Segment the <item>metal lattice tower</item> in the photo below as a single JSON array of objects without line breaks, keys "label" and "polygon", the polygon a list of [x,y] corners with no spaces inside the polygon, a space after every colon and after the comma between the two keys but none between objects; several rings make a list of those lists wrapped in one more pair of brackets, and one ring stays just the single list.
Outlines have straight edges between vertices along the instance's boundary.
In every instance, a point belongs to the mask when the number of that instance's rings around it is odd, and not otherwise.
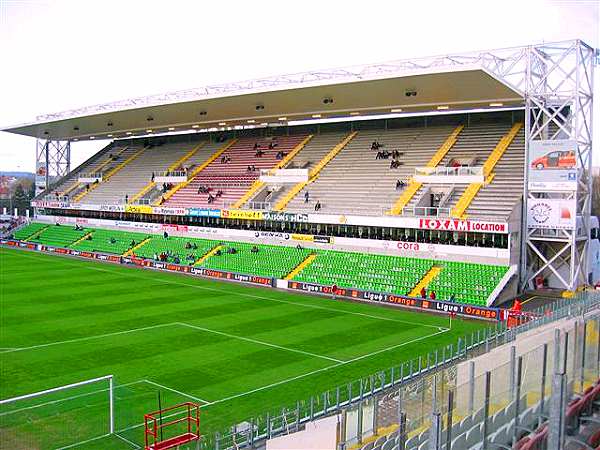
[{"label": "metal lattice tower", "polygon": [[71,151],[70,141],[58,141],[37,139],[36,144],[36,195],[42,191],[50,188],[51,184],[70,173]]}]

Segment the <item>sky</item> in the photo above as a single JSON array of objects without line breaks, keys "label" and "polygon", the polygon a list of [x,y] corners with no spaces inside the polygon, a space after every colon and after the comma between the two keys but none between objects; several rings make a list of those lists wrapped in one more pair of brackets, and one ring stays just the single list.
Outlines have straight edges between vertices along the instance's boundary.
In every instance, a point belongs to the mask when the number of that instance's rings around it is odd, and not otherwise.
[{"label": "sky", "polygon": [[[500,2],[475,0],[370,1],[258,0],[253,1],[143,0],[0,0],[0,127],[33,121],[37,115],[134,97],[266,76],[432,55],[507,47],[579,38],[596,48],[600,47],[600,8],[598,0],[549,1],[545,0],[505,0]],[[0,170],[35,171],[35,139],[0,132]],[[106,141],[72,143],[72,168],[106,145]],[[600,96],[596,95],[594,127],[596,131],[594,165],[600,165]],[[597,65],[595,76],[596,94],[600,93],[600,69]]]}]

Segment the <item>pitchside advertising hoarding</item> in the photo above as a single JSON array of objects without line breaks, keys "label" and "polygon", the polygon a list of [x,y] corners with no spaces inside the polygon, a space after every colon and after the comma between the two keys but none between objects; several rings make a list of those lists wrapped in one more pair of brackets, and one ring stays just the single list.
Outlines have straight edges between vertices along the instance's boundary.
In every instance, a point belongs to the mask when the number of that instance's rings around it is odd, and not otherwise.
[{"label": "pitchside advertising hoarding", "polygon": [[561,199],[533,199],[529,198],[527,202],[527,220],[528,228],[568,229],[572,230],[576,228],[576,199],[569,200]]},{"label": "pitchside advertising hoarding", "polygon": [[577,158],[577,143],[573,140],[541,140],[530,142],[528,156],[528,188],[532,191],[573,191],[577,190],[577,183],[579,166],[579,162]]},{"label": "pitchside advertising hoarding", "polygon": [[[391,294],[348,288],[337,288],[335,296],[366,301],[372,301],[414,308],[417,309],[445,313],[453,313],[465,316],[490,320],[501,320],[500,310],[497,308],[483,307],[471,305],[453,303],[436,300],[408,297]],[[289,289],[322,294],[333,295],[333,287],[310,283],[291,281],[287,284]]]}]

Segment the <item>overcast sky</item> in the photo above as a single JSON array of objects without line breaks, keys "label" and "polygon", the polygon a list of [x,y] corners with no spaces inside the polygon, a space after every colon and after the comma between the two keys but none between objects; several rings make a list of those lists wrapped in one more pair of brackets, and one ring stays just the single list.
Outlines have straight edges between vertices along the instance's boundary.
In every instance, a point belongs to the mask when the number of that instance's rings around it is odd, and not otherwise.
[{"label": "overcast sky", "polygon": [[[467,1],[332,0],[216,1],[56,0],[52,1],[0,0],[0,127],[33,121],[37,115],[137,96],[203,86],[208,84],[325,68],[439,54],[505,47],[579,38],[596,48],[600,46],[599,0],[546,1],[542,0]],[[0,170],[34,171],[36,140],[0,132]],[[73,167],[104,146],[106,142],[73,143],[72,150]],[[596,95],[594,164],[600,166],[600,96]],[[600,68],[596,68],[596,93],[600,92]]]}]

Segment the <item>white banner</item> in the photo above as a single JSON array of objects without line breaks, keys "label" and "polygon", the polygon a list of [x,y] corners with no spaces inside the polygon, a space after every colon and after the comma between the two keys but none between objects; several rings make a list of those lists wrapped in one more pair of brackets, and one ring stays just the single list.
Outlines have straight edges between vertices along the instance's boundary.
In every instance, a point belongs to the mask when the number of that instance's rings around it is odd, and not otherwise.
[{"label": "white banner", "polygon": [[576,229],[576,200],[550,199],[528,199],[527,204],[527,222],[528,228],[563,229]]}]

